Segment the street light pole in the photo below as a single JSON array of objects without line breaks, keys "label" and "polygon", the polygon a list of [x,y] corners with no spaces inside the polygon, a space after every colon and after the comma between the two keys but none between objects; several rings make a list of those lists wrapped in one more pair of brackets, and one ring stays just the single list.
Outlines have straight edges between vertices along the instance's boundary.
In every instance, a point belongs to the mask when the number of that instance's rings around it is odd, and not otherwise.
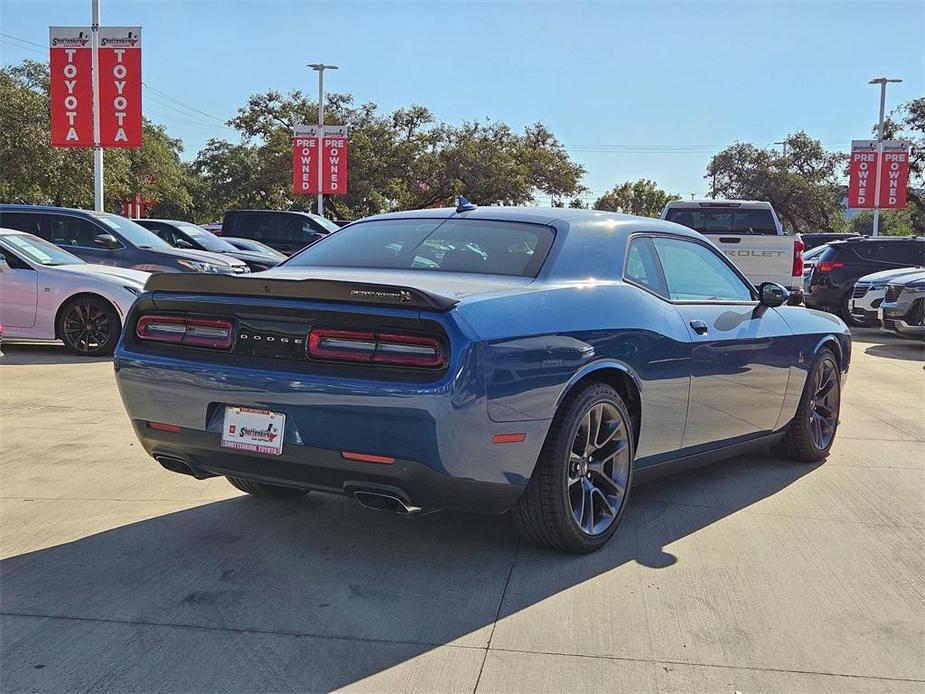
[{"label": "street light pole", "polygon": [[103,151],[101,145],[100,118],[99,71],[99,36],[100,14],[100,0],[92,0],[91,49],[93,124],[93,158],[94,180],[94,211],[104,211],[103,157]]},{"label": "street light pole", "polygon": [[335,70],[339,67],[335,65],[328,65],[321,63],[307,65],[318,72],[318,121],[319,131],[316,155],[318,163],[317,172],[318,189],[317,200],[317,214],[323,217],[323,199],[322,186],[323,164],[322,157],[324,114],[324,70],[329,69]]},{"label": "street light pole", "polygon": [[891,79],[884,77],[869,80],[869,84],[880,84],[880,101],[878,135],[877,144],[877,161],[878,163],[875,181],[875,203],[873,216],[872,235],[879,236],[879,215],[882,160],[884,132],[886,89],[887,83],[901,83],[902,79]]}]

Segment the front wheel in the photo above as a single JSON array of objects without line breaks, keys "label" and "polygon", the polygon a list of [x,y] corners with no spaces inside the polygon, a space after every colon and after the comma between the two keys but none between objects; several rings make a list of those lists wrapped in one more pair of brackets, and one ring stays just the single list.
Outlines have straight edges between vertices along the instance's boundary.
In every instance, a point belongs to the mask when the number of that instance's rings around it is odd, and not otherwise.
[{"label": "front wheel", "polygon": [[100,356],[112,354],[122,329],[120,317],[111,303],[99,296],[80,296],[69,301],[61,310],[58,320],[58,336],[64,343],[67,349],[76,354],[84,356]]},{"label": "front wheel", "polygon": [[802,462],[818,462],[826,458],[834,442],[840,416],[840,374],[838,364],[834,355],[830,350],[824,349],[818,356],[808,374],[796,414],[788,426],[785,436],[778,444],[776,450],[787,457]]},{"label": "front wheel", "polygon": [[512,510],[513,521],[527,540],[537,545],[574,553],[589,553],[601,548],[615,533],[627,504],[631,486],[634,449],[633,431],[628,411],[618,392],[606,384],[596,383],[577,390],[568,396],[557,411],[534,471],[526,489]]}]

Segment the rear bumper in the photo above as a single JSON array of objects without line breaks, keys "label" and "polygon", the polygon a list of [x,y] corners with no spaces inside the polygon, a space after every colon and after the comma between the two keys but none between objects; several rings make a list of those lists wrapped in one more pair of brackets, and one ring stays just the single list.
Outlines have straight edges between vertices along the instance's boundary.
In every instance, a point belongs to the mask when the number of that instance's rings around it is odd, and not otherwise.
[{"label": "rear bumper", "polygon": [[[550,423],[545,419],[498,423],[490,420],[476,360],[470,353],[449,373],[430,383],[393,382],[324,377],[303,372],[236,367],[129,351],[122,344],[115,354],[116,379],[124,404],[143,447],[153,456],[167,456],[184,461],[194,476],[230,475],[342,494],[384,487],[413,506],[491,513],[502,512],[515,502],[530,478]],[[264,455],[220,447],[225,406],[245,406],[272,410],[286,414],[282,456]],[[392,457],[397,461],[392,465],[343,459],[341,451]],[[524,441],[494,444],[495,434],[524,433]],[[179,426],[179,433],[148,428],[147,421]]]},{"label": "rear bumper", "polygon": [[264,456],[221,448],[219,444],[220,434],[185,429],[175,433],[149,429],[144,422],[136,421],[132,425],[147,452],[167,469],[202,479],[218,475],[227,475],[251,479],[262,482],[350,496],[359,491],[372,491],[391,495],[401,499],[410,506],[491,514],[503,513],[512,506],[523,491],[523,486],[459,479],[437,472],[427,464],[399,458],[393,464],[373,464],[348,460],[342,457],[339,451],[299,445],[286,445],[281,456]]}]

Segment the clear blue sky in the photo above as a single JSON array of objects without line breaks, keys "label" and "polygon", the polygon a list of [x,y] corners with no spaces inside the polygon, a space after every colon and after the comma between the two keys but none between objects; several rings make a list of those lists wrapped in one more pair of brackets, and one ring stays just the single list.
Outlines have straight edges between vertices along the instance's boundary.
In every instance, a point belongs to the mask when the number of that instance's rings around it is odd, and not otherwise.
[{"label": "clear blue sky", "polygon": [[[143,26],[143,77],[151,87],[214,118],[192,111],[148,89],[145,94],[145,114],[183,140],[190,159],[209,137],[235,137],[221,125],[251,93],[265,90],[316,89],[315,75],[303,64],[320,61],[339,65],[326,84],[388,110],[419,102],[450,123],[491,116],[519,128],[540,119],[588,170],[584,182],[596,195],[623,180],[650,177],[672,193],[705,193],[704,170],[711,153],[739,139],[765,146],[800,128],[834,148],[846,150],[851,139],[867,137],[877,116],[878,90],[866,82],[881,74],[906,80],[889,91],[887,108],[925,94],[925,2],[719,2],[486,3],[224,2],[102,1],[103,24]],[[9,36],[46,46],[48,25],[89,25],[90,1],[0,0],[0,63],[46,56],[44,50]]]}]

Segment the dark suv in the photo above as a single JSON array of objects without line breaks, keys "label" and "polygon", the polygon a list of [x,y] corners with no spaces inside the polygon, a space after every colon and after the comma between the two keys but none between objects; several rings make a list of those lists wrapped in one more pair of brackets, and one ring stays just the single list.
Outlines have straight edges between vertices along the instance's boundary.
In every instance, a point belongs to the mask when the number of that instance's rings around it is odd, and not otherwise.
[{"label": "dark suv", "polygon": [[866,275],[890,269],[925,265],[925,237],[861,237],[842,241],[829,242],[827,249],[817,257],[804,298],[807,307],[838,313],[848,325],[862,325],[850,314],[850,300],[854,284],[860,278]]},{"label": "dark suv", "polygon": [[221,231],[222,236],[236,237],[257,240],[289,256],[340,228],[337,224],[320,216],[304,212],[261,210],[230,210],[225,214]]},{"label": "dark suv", "polygon": [[109,213],[59,207],[0,204],[0,226],[33,234],[59,246],[89,263],[129,268],[151,272],[195,272],[237,274],[251,272],[244,262],[230,256],[189,249],[175,249],[153,233],[124,217]]}]

